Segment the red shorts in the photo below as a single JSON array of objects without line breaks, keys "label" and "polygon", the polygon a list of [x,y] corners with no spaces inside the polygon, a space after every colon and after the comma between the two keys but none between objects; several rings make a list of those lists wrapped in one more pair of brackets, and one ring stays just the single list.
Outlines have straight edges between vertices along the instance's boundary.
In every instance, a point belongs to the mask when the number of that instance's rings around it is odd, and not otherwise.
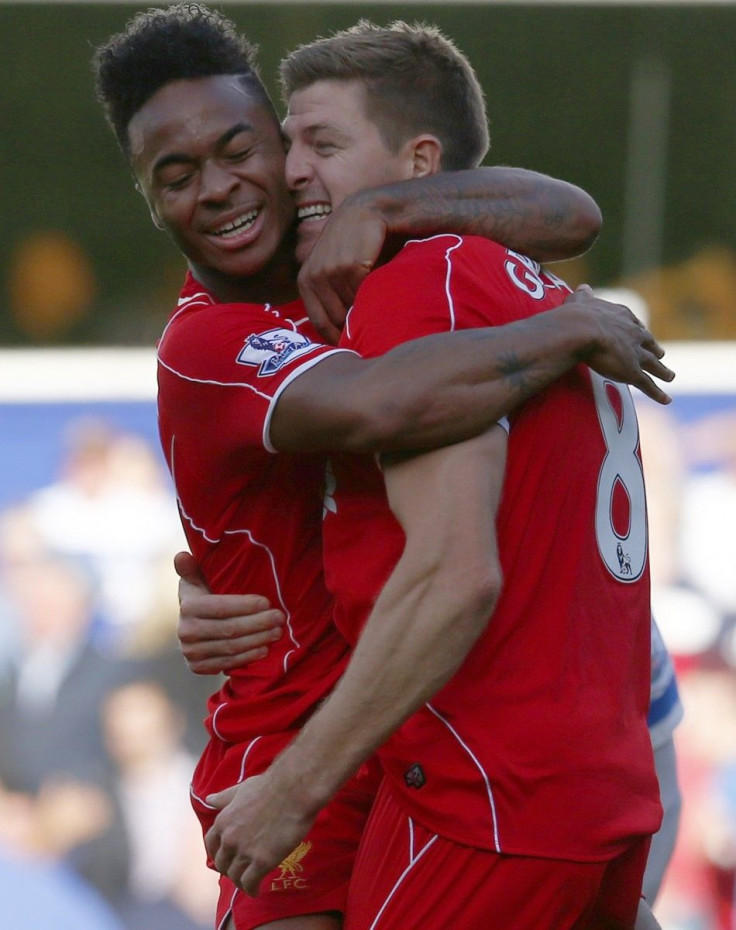
[{"label": "red shorts", "polygon": [[359,851],[349,897],[345,930],[446,930],[451,927],[472,930],[626,930],[634,926],[650,838],[632,843],[631,850],[611,861],[590,863],[507,855],[460,845],[422,828],[404,813],[385,784],[379,794]]},{"label": "red shorts", "polygon": [[[217,907],[217,927],[221,927],[232,912],[236,930],[251,930],[271,921],[301,915],[333,911],[345,913],[348,886],[358,847],[380,780],[380,771],[376,762],[362,768],[320,813],[296,856],[291,856],[264,878],[257,898],[250,897],[237,889],[227,877],[220,875],[220,894]],[[226,744],[215,738],[209,742],[195,772],[192,783],[192,803],[205,835],[219,812],[205,803],[207,796],[264,771],[275,757],[294,737],[294,732],[261,737],[248,744]]]}]

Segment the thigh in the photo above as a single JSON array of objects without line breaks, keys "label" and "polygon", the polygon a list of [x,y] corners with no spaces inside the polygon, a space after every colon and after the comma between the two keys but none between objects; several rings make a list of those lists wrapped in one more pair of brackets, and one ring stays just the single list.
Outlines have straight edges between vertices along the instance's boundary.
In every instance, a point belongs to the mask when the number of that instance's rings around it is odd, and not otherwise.
[{"label": "thigh", "polygon": [[458,845],[428,832],[405,815],[384,788],[380,794],[360,848],[348,901],[345,930],[446,930],[451,927],[466,930],[577,930],[585,926],[593,911],[607,863],[573,863],[567,861],[503,855]]}]

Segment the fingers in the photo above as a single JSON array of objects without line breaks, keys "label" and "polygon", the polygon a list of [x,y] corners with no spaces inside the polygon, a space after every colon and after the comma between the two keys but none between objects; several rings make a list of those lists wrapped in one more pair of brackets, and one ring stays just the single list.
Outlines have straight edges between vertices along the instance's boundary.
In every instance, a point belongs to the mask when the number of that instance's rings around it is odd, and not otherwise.
[{"label": "fingers", "polygon": [[198,563],[192,554],[186,551],[181,551],[174,556],[174,568],[181,579],[191,585],[204,588],[206,589],[206,585],[199,569]]},{"label": "fingers", "polygon": [[246,853],[240,851],[237,845],[228,843],[219,830],[216,819],[214,826],[206,833],[205,844],[208,855],[218,872],[228,877],[239,888],[251,896],[258,896],[260,883],[271,867],[261,866],[256,865]]},{"label": "fingers", "polygon": [[675,372],[667,366],[660,360],[662,356],[656,355],[645,355],[641,362],[641,367],[650,374],[666,382],[670,382],[674,380],[675,376]]},{"label": "fingers", "polygon": [[299,274],[298,281],[299,289],[311,321],[325,339],[332,344],[336,344],[339,339],[346,315],[353,301],[357,287],[367,271],[362,275],[320,266],[315,272],[313,260],[309,260],[303,267]]},{"label": "fingers", "polygon": [[665,392],[647,375],[642,372],[640,376],[632,383],[636,387],[643,393],[659,404],[666,405],[672,402],[672,397]]},{"label": "fingers", "polygon": [[644,354],[640,360],[641,372],[632,384],[649,397],[658,403],[665,405],[670,404],[673,398],[658,385],[650,375],[652,375],[667,382],[674,380],[674,372],[666,366],[655,355]]},{"label": "fingers", "polygon": [[[311,289],[302,289],[300,293],[310,319],[316,330],[328,344],[336,345],[340,337],[341,329],[330,316],[327,308],[323,306],[322,302]],[[335,308],[331,308],[331,312],[335,312]]]},{"label": "fingers", "polygon": [[[217,595],[195,591],[182,602],[182,611],[189,618],[200,620],[231,620],[241,623],[240,633],[257,632],[274,624],[278,617],[283,616],[279,610],[271,610],[269,600],[262,595],[242,594],[225,594]],[[234,622],[231,629],[238,629]],[[229,629],[223,626],[223,631]]]},{"label": "fingers", "polygon": [[245,893],[253,897],[257,896],[261,882],[270,869],[256,866],[254,862],[248,862],[238,881],[233,880]]},{"label": "fingers", "polygon": [[182,653],[189,668],[193,673],[201,675],[211,675],[230,672],[267,656],[271,645],[279,640],[283,634],[282,626],[277,626],[256,634],[250,634],[236,639],[218,639],[203,641],[197,640],[186,642],[187,630],[180,637],[180,644]]},{"label": "fingers", "polygon": [[337,342],[347,313],[363,280],[371,271],[381,255],[387,232],[386,222],[375,210],[346,200],[332,214],[298,276],[298,286],[312,322],[324,338],[333,343]]},{"label": "fingers", "polygon": [[229,672],[241,665],[245,665],[263,658],[267,655],[270,647],[282,637],[285,620],[284,614],[276,610],[268,610],[247,614],[243,609],[243,601],[269,604],[265,599],[254,596],[231,596],[236,602],[236,616],[219,619],[216,615],[229,609],[224,597],[208,596],[190,599],[183,604],[177,630],[181,652],[191,671],[196,674],[207,675]]},{"label": "fingers", "polygon": [[220,810],[221,810],[233,799],[237,792],[238,786],[237,784],[218,792],[208,795],[206,799],[207,804]]}]

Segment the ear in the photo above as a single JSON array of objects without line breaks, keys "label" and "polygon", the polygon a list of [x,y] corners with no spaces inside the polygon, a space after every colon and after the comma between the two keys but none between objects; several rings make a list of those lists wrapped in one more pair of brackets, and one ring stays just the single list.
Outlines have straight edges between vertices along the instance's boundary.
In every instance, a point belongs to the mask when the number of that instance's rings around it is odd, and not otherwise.
[{"label": "ear", "polygon": [[416,137],[408,143],[409,148],[408,154],[411,159],[412,178],[420,178],[436,174],[441,171],[442,145],[439,139],[435,135],[424,134]]}]

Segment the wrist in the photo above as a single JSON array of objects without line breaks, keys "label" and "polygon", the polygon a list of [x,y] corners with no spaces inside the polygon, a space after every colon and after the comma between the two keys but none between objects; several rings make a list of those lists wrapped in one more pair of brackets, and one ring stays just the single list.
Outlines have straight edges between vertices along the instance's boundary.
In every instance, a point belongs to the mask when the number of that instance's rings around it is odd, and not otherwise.
[{"label": "wrist", "polygon": [[395,194],[396,185],[387,185],[362,190],[354,193],[345,198],[342,206],[347,210],[352,210],[357,213],[367,213],[373,220],[381,223],[385,230],[386,234],[400,234],[407,230],[406,201]]},{"label": "wrist", "polygon": [[584,307],[573,303],[563,303],[560,307],[548,312],[554,315],[556,328],[561,329],[566,335],[569,340],[568,349],[577,361],[583,361],[599,348],[600,324],[596,314]]},{"label": "wrist", "polygon": [[341,784],[340,779],[330,777],[330,772],[326,766],[317,767],[312,764],[318,760],[319,753],[302,753],[298,738],[275,759],[269,770],[273,785],[285,805],[300,811],[305,818],[313,818],[331,799]]}]

